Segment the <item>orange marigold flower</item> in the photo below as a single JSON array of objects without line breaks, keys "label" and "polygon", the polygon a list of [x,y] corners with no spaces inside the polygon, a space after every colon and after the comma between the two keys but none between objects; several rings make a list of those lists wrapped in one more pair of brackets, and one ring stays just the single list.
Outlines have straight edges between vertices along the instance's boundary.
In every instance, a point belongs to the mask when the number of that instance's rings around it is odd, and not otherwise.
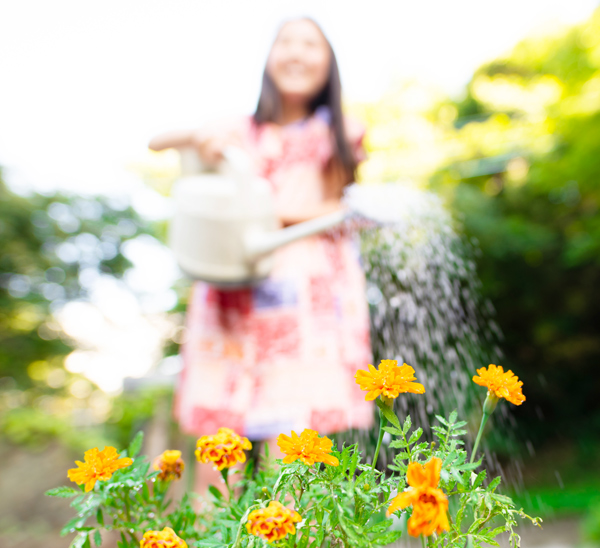
[{"label": "orange marigold flower", "polygon": [[250,513],[246,526],[248,533],[262,538],[271,543],[282,539],[289,534],[294,534],[296,530],[294,524],[301,521],[301,516],[295,511],[287,508],[277,501],[271,501],[267,508],[257,509]]},{"label": "orange marigold flower", "polygon": [[418,394],[426,393],[423,385],[412,381],[416,380],[414,369],[405,363],[399,367],[397,360],[382,360],[377,370],[373,365],[368,364],[369,371],[360,370],[355,374],[356,383],[359,384],[361,389],[368,392],[365,398],[366,401],[374,400],[380,395],[392,399],[397,398],[399,394],[408,392]]},{"label": "orange marigold flower", "polygon": [[85,452],[84,457],[85,462],[75,461],[78,468],[68,469],[68,478],[79,485],[85,484],[85,491],[88,492],[93,489],[96,482],[110,479],[116,470],[129,466],[134,462],[131,458],[123,458],[119,459],[119,455],[114,447],[107,446],[101,452],[96,447]]},{"label": "orange marigold flower", "polygon": [[339,460],[330,454],[332,449],[333,441],[326,437],[319,438],[318,434],[315,430],[305,429],[299,437],[293,430],[290,437],[281,433],[277,439],[277,443],[282,452],[287,455],[283,460],[284,463],[291,463],[299,459],[305,464],[310,466],[317,462],[322,462],[334,466],[339,466]]},{"label": "orange marigold flower", "polygon": [[176,479],[180,479],[185,467],[184,461],[181,458],[181,451],[175,450],[166,450],[153,461],[153,468],[160,471],[157,477],[163,481],[170,481]]},{"label": "orange marigold flower", "polygon": [[407,482],[411,488],[397,495],[393,500],[387,511],[388,516],[412,504],[413,512],[408,521],[408,533],[416,538],[420,535],[429,536],[434,532],[440,533],[450,529],[447,515],[448,507],[448,501],[446,495],[438,487],[442,461],[435,456],[425,465],[418,463],[410,463],[407,472]]},{"label": "orange marigold flower", "polygon": [[198,461],[205,463],[212,462],[215,469],[220,470],[231,467],[238,463],[242,463],[246,461],[246,457],[244,450],[252,449],[252,445],[248,439],[240,436],[230,429],[226,428],[219,428],[218,433],[214,435],[209,435],[201,437],[197,442],[197,449],[195,453]]},{"label": "orange marigold flower", "polygon": [[492,394],[498,398],[504,398],[508,401],[516,405],[521,405],[526,399],[522,392],[522,388],[523,382],[518,379],[511,370],[504,372],[503,367],[490,364],[488,370],[484,367],[477,370],[478,376],[473,376],[473,381],[477,384],[488,388],[488,394]]},{"label": "orange marigold flower", "polygon": [[140,542],[140,548],[187,548],[187,544],[184,540],[177,536],[175,532],[169,527],[165,527],[162,531],[147,531]]}]

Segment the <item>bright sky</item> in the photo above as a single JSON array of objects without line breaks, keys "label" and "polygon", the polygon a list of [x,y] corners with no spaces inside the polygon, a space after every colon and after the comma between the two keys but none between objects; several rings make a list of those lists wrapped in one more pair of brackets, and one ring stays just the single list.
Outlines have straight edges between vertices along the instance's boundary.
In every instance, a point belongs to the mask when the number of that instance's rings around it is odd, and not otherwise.
[{"label": "bright sky", "polygon": [[308,0],[303,2],[282,0],[21,0],[0,2],[0,78],[0,164],[13,169],[13,177],[33,183],[38,187],[69,187],[80,191],[117,190],[138,185],[122,166],[144,155],[149,138],[157,132],[173,128],[194,126],[207,119],[233,113],[249,113],[255,105],[265,57],[279,22],[290,16],[309,15],[321,23],[333,45],[339,60],[347,100],[373,100],[385,91],[393,79],[417,76],[437,84],[450,93],[457,93],[479,64],[506,51],[531,31],[551,24],[583,21],[598,5],[598,0],[370,0]]},{"label": "bright sky", "polygon": [[[394,80],[412,78],[428,81],[456,96],[479,64],[502,54],[527,35],[553,25],[584,21],[599,4],[599,0],[331,0],[288,1],[284,0],[9,0],[0,2],[0,163],[12,185],[40,190],[62,188],[82,192],[127,193],[143,213],[164,212],[162,203],[126,166],[147,157],[146,143],[155,133],[176,128],[197,126],[208,119],[253,111],[266,55],[279,23],[286,18],[307,15],[317,19],[330,39],[339,61],[347,101],[376,100]],[[101,278],[94,286],[92,304],[74,303],[62,311],[62,323],[67,332],[97,352],[75,352],[66,363],[70,370],[84,372],[108,391],[118,390],[123,375],[142,375],[157,359],[159,348],[146,342],[162,337],[171,328],[147,313],[168,309],[173,298],[168,286],[177,274],[167,252],[152,242],[137,241],[126,251],[138,267],[129,273],[127,283]],[[126,296],[131,289],[155,299],[148,305]]]}]

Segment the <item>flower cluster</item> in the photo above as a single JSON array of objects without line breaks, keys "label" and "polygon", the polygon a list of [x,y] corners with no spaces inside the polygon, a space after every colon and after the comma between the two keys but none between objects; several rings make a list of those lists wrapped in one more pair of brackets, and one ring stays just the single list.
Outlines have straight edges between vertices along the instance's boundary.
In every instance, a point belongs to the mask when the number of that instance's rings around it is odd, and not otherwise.
[{"label": "flower cluster", "polygon": [[[228,428],[220,428],[216,434],[204,436],[197,440],[196,458],[201,462],[213,464],[227,484],[228,498],[211,488],[216,504],[199,520],[187,495],[183,496],[177,507],[165,517],[161,512],[170,504],[166,496],[173,480],[181,478],[185,466],[180,450],[166,450],[152,461],[153,473],[144,458],[121,458],[114,447],[85,451],[85,462],[76,461],[77,467],[68,471],[69,478],[91,492],[86,497],[77,488],[61,487],[47,491],[48,496],[77,497],[73,503],[78,515],[63,531],[76,532],[75,544],[82,546],[101,538],[102,529],[121,532],[121,548],[166,548],[187,548],[187,542],[195,546],[214,544],[213,539],[225,539],[234,548],[265,542],[274,545],[315,546],[332,539],[360,548],[394,544],[402,531],[390,529],[392,513],[408,512],[407,529],[409,535],[421,538],[424,545],[428,536],[430,546],[467,546],[473,540],[482,545],[498,545],[494,538],[502,531],[509,532],[511,545],[519,542],[519,537],[513,530],[516,516],[529,517],[516,507],[510,498],[496,493],[497,481],[485,486],[469,479],[485,459],[476,461],[478,448],[488,419],[501,397],[517,405],[523,404],[522,383],[512,372],[495,365],[478,369],[472,381],[488,388],[479,429],[468,463],[468,451],[455,436],[464,435],[466,421],[457,421],[458,411],[453,411],[447,420],[438,416],[442,426],[432,428],[438,442],[418,442],[424,430],[416,427],[411,434],[412,420],[407,416],[402,427],[394,408],[394,400],[402,393],[424,394],[426,388],[416,381],[414,368],[393,360],[382,360],[378,369],[369,364],[369,371],[357,371],[355,378],[369,401],[375,400],[379,411],[379,437],[370,465],[365,465],[357,443],[335,450],[332,440],[311,429],[279,435],[276,442],[284,456],[279,473],[270,466],[261,466],[253,478],[248,467],[240,483],[232,484],[229,468],[246,461],[245,451],[252,448],[250,441]],[[397,477],[375,469],[385,431],[400,437],[389,447],[403,450],[394,459],[393,471],[406,471],[406,488],[388,501],[380,497],[397,487]],[[478,510],[485,507],[504,520],[504,525],[483,528]],[[382,504],[388,505],[386,521],[374,527],[369,517],[379,514]],[[130,455],[137,455],[143,439],[141,432],[131,444]],[[149,530],[168,523],[175,529]],[[245,484],[251,486],[241,496],[238,487]],[[112,523],[104,525],[104,515],[111,515]],[[296,509],[288,508],[282,504],[292,500]],[[129,466],[127,472],[113,475],[115,471]],[[96,481],[107,481],[93,492]],[[440,482],[443,467],[446,481]],[[537,525],[539,518],[529,518]]]},{"label": "flower cluster", "polygon": [[140,542],[140,548],[187,548],[187,544],[184,540],[177,536],[171,528],[166,527],[161,531],[149,531],[144,534],[142,539]]},{"label": "flower cluster", "polygon": [[134,462],[131,458],[118,458],[121,456],[114,447],[107,446],[101,452],[96,447],[85,452],[84,457],[84,462],[79,461],[75,461],[78,468],[68,469],[68,476],[69,479],[79,485],[85,485],[85,491],[88,492],[94,488],[96,481],[104,481],[110,479],[113,473],[119,469],[129,466]]},{"label": "flower cluster", "polygon": [[185,467],[184,462],[181,457],[181,451],[175,450],[166,450],[153,461],[153,468],[160,471],[157,477],[163,481],[170,481],[176,479],[180,479]]},{"label": "flower cluster", "polygon": [[518,379],[510,369],[504,372],[503,367],[490,364],[488,370],[484,367],[477,370],[478,376],[473,376],[473,380],[477,385],[488,387],[488,394],[495,396],[497,398],[504,398],[508,401],[516,405],[521,405],[526,399],[522,392],[522,388],[523,382]]},{"label": "flower cluster", "polygon": [[331,454],[333,441],[326,437],[320,438],[315,430],[305,429],[299,437],[293,430],[291,433],[291,437],[280,433],[277,439],[277,443],[282,452],[287,455],[283,460],[283,463],[291,463],[299,459],[305,464],[310,466],[317,462],[321,462],[334,466],[339,466],[339,460]]},{"label": "flower cluster", "polygon": [[425,465],[413,462],[409,464],[407,472],[407,482],[411,488],[397,495],[393,500],[387,511],[388,516],[412,504],[413,511],[408,523],[408,533],[416,538],[420,535],[429,536],[435,532],[439,533],[449,530],[449,524],[447,515],[448,507],[448,501],[446,495],[438,487],[442,462],[439,458],[434,457]]},{"label": "flower cluster", "polygon": [[204,436],[198,439],[195,454],[198,461],[205,463],[212,462],[216,470],[222,470],[246,461],[246,457],[244,450],[252,449],[252,445],[248,439],[240,436],[232,430],[228,428],[219,428],[218,434]]},{"label": "flower cluster", "polygon": [[397,360],[382,360],[377,370],[373,365],[368,364],[369,371],[358,370],[355,376],[356,382],[362,390],[368,392],[364,399],[368,401],[373,400],[380,396],[391,399],[397,398],[399,394],[408,392],[422,395],[425,391],[424,385],[416,383],[415,370],[410,366],[405,363],[399,367]]},{"label": "flower cluster", "polygon": [[283,539],[287,534],[294,534],[296,530],[294,524],[301,521],[301,517],[296,511],[288,509],[279,502],[275,501],[271,501],[267,507],[255,510],[249,514],[246,526],[248,533],[262,538],[266,540],[270,543]]}]

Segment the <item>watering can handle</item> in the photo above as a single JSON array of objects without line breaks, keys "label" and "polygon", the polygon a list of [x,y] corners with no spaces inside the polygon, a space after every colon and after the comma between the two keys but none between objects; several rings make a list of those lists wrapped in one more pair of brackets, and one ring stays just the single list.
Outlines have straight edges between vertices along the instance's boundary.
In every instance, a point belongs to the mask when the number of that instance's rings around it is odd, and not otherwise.
[{"label": "watering can handle", "polygon": [[282,246],[312,235],[317,234],[340,224],[349,217],[350,213],[345,210],[341,210],[271,232],[266,233],[262,232],[250,233],[245,236],[246,259],[250,261],[254,261]]}]

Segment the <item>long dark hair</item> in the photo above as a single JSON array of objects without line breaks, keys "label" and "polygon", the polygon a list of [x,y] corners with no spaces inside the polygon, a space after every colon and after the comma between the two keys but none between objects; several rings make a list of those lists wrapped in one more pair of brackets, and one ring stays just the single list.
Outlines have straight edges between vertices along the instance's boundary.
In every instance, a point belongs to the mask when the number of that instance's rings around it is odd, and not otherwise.
[{"label": "long dark hair", "polygon": [[[347,182],[354,181],[357,162],[346,136],[341,105],[341,82],[336,57],[330,44],[319,25],[310,18],[300,18],[314,24],[324,36],[330,51],[330,64],[328,77],[325,85],[318,95],[313,98],[309,104],[309,113],[313,114],[319,106],[326,106],[330,112],[329,124],[334,140],[335,147],[334,156],[340,163],[346,174]],[[254,121],[258,124],[269,122],[275,122],[281,114],[281,97],[265,66],[262,81],[262,86],[256,110],[253,116]]]}]

